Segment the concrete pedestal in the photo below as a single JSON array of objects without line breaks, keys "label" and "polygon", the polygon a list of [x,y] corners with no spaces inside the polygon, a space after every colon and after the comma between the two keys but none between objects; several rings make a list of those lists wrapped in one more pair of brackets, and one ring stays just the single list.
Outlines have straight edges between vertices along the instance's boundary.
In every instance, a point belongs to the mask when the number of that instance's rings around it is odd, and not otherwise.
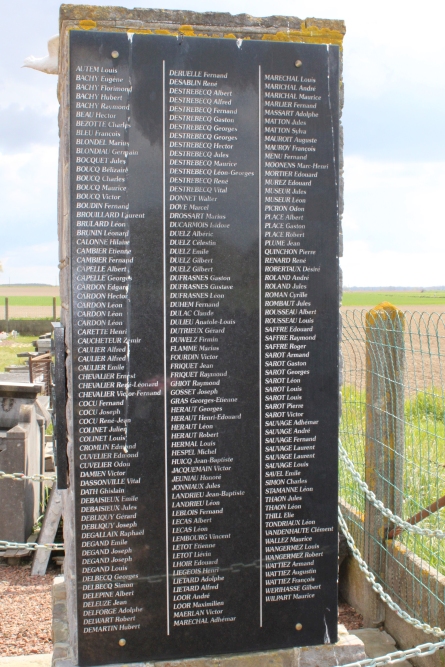
[{"label": "concrete pedestal", "polygon": [[[350,635],[343,625],[338,625],[339,642],[332,644],[242,654],[206,657],[174,661],[163,661],[113,664],[106,667],[329,667],[338,666],[361,660],[366,658],[363,641],[354,635]],[[54,648],[52,663],[52,667],[76,667],[77,663],[68,639],[68,620],[65,581],[63,575],[55,578],[53,586],[53,624],[52,628]]]},{"label": "concrete pedestal", "polygon": [[[44,403],[39,395],[41,388],[39,384],[6,382],[0,382],[0,469],[7,473],[23,473],[28,476],[43,473],[44,457],[44,434],[50,420],[50,415],[47,411]],[[0,503],[2,510],[0,517],[0,539],[12,542],[25,542],[32,533],[33,525],[41,512],[41,502],[43,498],[43,485],[27,480],[19,482],[11,479],[2,479],[0,489]],[[14,557],[16,550],[8,550],[1,553],[5,557]]]}]

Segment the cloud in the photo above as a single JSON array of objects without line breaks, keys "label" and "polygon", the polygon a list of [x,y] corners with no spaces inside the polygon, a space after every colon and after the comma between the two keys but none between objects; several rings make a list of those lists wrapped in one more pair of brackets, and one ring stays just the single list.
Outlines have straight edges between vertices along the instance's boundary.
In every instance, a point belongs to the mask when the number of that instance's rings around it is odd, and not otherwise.
[{"label": "cloud", "polygon": [[345,242],[344,256],[341,262],[343,273],[343,283],[345,287],[361,286],[365,287],[388,286],[412,286],[417,287],[440,286],[445,285],[445,273],[443,267],[443,252],[434,250],[430,252],[403,252],[384,250],[372,251],[365,241]]},{"label": "cloud", "polygon": [[19,248],[23,244],[30,244],[55,239],[57,234],[57,161],[58,151],[57,147],[47,146],[40,146],[30,153],[0,154],[0,186],[1,220],[2,225],[0,250],[3,252],[11,248]]},{"label": "cloud", "polygon": [[58,245],[56,241],[48,243],[43,243],[31,245],[22,245],[19,249],[11,250],[1,255],[0,259],[3,265],[3,273],[0,273],[0,282],[6,284],[10,281],[13,285],[21,283],[26,284],[33,283],[58,284]]},{"label": "cloud", "polygon": [[4,153],[24,153],[36,144],[57,145],[58,141],[57,122],[57,115],[53,114],[44,114],[39,111],[28,106],[21,108],[17,104],[13,104],[0,110],[0,150]]},{"label": "cloud", "polygon": [[445,274],[441,249],[445,244],[445,211],[443,205],[443,185],[445,181],[445,162],[407,162],[371,160],[356,156],[345,158],[345,211],[343,223],[345,243],[342,264],[344,272],[344,286],[420,286],[445,285]]},{"label": "cloud", "polygon": [[431,252],[445,244],[445,210],[443,206],[443,185],[445,181],[445,162],[390,162],[364,159],[358,156],[345,158],[345,207],[344,224],[345,242],[365,242],[371,252],[378,252],[383,249],[400,253]]},{"label": "cloud", "polygon": [[[435,250],[444,246],[445,226],[442,192],[445,179],[445,134],[442,130],[445,99],[444,79],[445,55],[442,33],[445,20],[445,5],[432,0],[425,0],[421,6],[413,0],[376,0],[373,5],[345,0],[300,0],[297,10],[299,17],[340,18],[346,20],[347,32],[343,51],[346,102],[344,112],[346,162],[344,227],[346,253],[344,261],[346,284],[376,284],[381,281],[400,284],[445,284],[440,270],[443,260]],[[28,55],[45,56],[47,39],[57,32],[58,2],[54,0],[37,3],[33,0],[15,0],[9,7],[11,25],[20,23],[20,31],[7,30],[1,43],[0,74],[0,145],[3,152],[0,156],[1,254],[17,249],[17,263],[22,253],[21,245],[35,248],[56,238],[57,160],[57,77],[20,67]],[[212,10],[266,16],[272,14],[295,15],[294,0],[277,0],[272,11],[264,0],[214,0]],[[207,11],[209,5],[202,0],[164,0],[164,7]],[[25,252],[21,270],[24,275],[35,263]],[[120,0],[120,4],[133,8],[134,0]],[[109,4],[109,0],[95,0],[98,5]]]},{"label": "cloud", "polygon": [[[445,153],[445,135],[443,131],[443,108],[445,104],[445,95],[443,90],[430,91],[418,86],[419,95],[413,96],[405,89],[399,90],[397,94],[386,92],[377,99],[351,98],[348,92],[351,88],[350,83],[346,90],[346,102],[342,120],[345,133],[345,154],[360,154],[370,159],[397,161],[405,160],[410,161],[442,160]],[[429,104],[424,103],[429,98]]]}]

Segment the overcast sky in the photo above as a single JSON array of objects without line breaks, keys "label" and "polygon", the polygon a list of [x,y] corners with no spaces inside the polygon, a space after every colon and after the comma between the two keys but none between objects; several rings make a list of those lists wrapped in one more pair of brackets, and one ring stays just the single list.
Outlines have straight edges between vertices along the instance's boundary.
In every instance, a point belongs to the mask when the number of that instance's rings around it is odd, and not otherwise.
[{"label": "overcast sky", "polygon": [[[436,0],[417,2],[390,0],[303,0],[299,2],[288,0],[215,0],[212,4],[198,0],[165,0],[156,7],[202,11],[225,11],[263,16],[275,14],[344,19],[347,27],[344,49],[345,108],[343,118],[345,133],[345,211],[343,223],[345,242],[343,265],[345,286],[409,285],[416,286],[445,285],[444,251],[445,241],[445,143],[444,120],[445,94],[445,41],[443,37],[445,4]],[[57,118],[56,77],[20,67],[27,55],[43,56],[47,54],[46,40],[58,32],[58,1],[16,0],[8,4],[8,26],[3,31],[0,49],[0,255],[4,270],[0,283],[57,282]],[[123,0],[118,5],[132,7],[136,4]],[[97,0],[96,5],[111,4]]]}]

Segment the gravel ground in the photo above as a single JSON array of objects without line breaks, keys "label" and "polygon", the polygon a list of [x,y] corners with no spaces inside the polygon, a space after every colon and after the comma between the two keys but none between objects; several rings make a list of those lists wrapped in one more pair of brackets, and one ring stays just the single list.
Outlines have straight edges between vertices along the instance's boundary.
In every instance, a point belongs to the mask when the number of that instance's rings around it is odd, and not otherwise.
[{"label": "gravel ground", "polygon": [[338,612],[338,617],[339,623],[343,623],[348,631],[352,631],[358,629],[363,628],[363,617],[352,607],[345,602],[339,602]]},{"label": "gravel ground", "polygon": [[30,577],[30,565],[20,566],[0,566],[0,657],[48,653],[52,653],[51,628],[51,588],[54,577],[60,572],[59,568],[50,569],[44,577]]},{"label": "gravel ground", "polygon": [[[51,588],[54,577],[61,572],[58,567],[50,568],[48,574],[43,577],[30,577],[30,565],[20,566],[10,566],[2,565],[0,560],[0,657],[52,653],[51,628]],[[349,631],[363,627],[363,619],[354,609],[344,602],[339,602],[339,620]]]}]

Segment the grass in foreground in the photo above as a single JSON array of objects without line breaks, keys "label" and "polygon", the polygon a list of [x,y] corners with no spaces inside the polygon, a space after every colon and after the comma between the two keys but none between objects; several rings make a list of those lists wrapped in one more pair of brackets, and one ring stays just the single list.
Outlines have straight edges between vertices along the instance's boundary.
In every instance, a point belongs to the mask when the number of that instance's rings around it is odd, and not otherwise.
[{"label": "grass in foreground", "polygon": [[[407,519],[414,516],[421,508],[425,508],[445,494],[445,401],[442,391],[435,389],[431,389],[425,392],[419,392],[415,398],[405,401],[404,420],[405,433],[403,459],[403,501],[402,518]],[[343,406],[340,436],[342,442],[362,479],[365,479],[365,463],[366,403],[365,394],[352,387],[343,387]],[[445,575],[445,547],[444,540],[413,535],[404,532],[396,538],[418,556]],[[361,513],[365,510],[364,496],[350,474],[340,465],[340,496]],[[420,527],[445,530],[445,508],[416,524]]]},{"label": "grass in foreground", "polygon": [[441,305],[445,306],[445,291],[428,291],[422,292],[418,291],[412,292],[397,291],[381,292],[368,291],[358,292],[353,291],[349,292],[343,292],[342,305],[346,307],[372,307],[378,305],[383,301],[387,301],[397,306],[420,306]]},{"label": "grass in foreground", "polygon": [[27,358],[17,357],[18,353],[34,351],[34,346],[31,344],[33,340],[36,340],[37,336],[19,336],[15,338],[10,337],[4,340],[0,341],[0,372],[4,372],[6,366],[13,365],[24,365]]}]

